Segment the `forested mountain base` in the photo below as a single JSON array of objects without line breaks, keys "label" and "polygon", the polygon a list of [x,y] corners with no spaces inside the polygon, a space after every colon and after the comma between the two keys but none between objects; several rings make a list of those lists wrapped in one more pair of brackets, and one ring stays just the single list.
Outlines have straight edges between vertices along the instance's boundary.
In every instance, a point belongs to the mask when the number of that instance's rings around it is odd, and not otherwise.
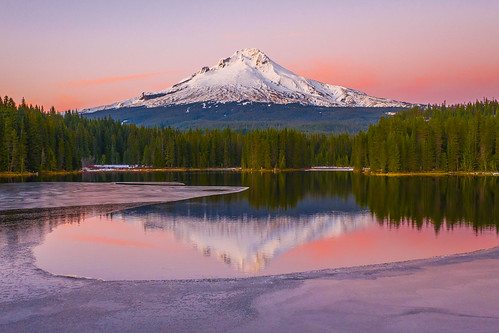
[{"label": "forested mountain base", "polygon": [[109,109],[88,113],[83,113],[84,118],[100,118],[109,117],[142,126],[152,127],[157,124],[161,124],[182,130],[195,129],[223,129],[229,127],[233,130],[246,130],[266,129],[272,127],[278,129],[293,128],[303,132],[324,132],[336,134],[346,133],[355,134],[362,130],[367,130],[369,125],[377,123],[381,117],[387,114],[399,112],[403,108],[389,107],[324,107],[295,104],[274,104],[249,102],[209,103],[197,103],[173,105],[158,107],[127,107],[115,109]]},{"label": "forested mountain base", "polygon": [[367,132],[361,132],[355,136],[302,133],[292,129],[264,129],[245,132],[226,129],[181,131],[170,127],[139,127],[110,119],[88,119],[74,112],[56,113],[53,107],[48,113],[39,107],[24,104],[16,105],[11,98],[5,97],[0,103],[0,172],[32,172],[62,170],[70,171],[78,169],[87,164],[124,164],[160,167],[206,168],[223,167],[239,167],[251,169],[271,169],[304,168],[312,166],[344,166],[353,165],[356,169],[369,168],[374,172],[467,171],[499,171],[499,122],[497,117],[498,101],[487,101],[449,107],[435,106],[424,109],[416,108],[402,112],[392,117],[382,118],[377,125],[372,125]]}]

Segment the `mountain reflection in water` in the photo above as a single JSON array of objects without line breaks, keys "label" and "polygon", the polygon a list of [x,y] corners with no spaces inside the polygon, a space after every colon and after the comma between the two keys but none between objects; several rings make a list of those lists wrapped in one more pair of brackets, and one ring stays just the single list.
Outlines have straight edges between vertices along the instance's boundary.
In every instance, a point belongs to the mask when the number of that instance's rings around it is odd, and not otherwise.
[{"label": "mountain reflection in water", "polygon": [[86,276],[112,280],[226,278],[287,273],[329,268],[372,264],[467,252],[499,245],[499,177],[444,176],[440,177],[371,177],[350,172],[289,172],[281,173],[183,172],[139,175],[109,175],[98,179],[108,181],[179,181],[189,185],[229,185],[250,187],[247,191],[235,194],[127,209],[109,215],[85,218],[78,224],[62,224],[46,235],[44,243],[35,249],[38,267],[56,274]]},{"label": "mountain reflection in water", "polygon": [[286,214],[269,211],[265,212],[253,209],[247,205],[231,206],[221,202],[208,204],[205,199],[174,204],[150,206],[121,212],[117,216],[127,221],[132,221],[142,223],[145,229],[159,229],[174,232],[175,238],[196,248],[205,255],[215,257],[239,271],[253,273],[260,271],[269,263],[271,259],[300,245],[308,243],[321,238],[338,237],[346,233],[365,228],[375,223],[368,213],[357,213],[318,211],[314,213],[308,213],[306,207]]}]

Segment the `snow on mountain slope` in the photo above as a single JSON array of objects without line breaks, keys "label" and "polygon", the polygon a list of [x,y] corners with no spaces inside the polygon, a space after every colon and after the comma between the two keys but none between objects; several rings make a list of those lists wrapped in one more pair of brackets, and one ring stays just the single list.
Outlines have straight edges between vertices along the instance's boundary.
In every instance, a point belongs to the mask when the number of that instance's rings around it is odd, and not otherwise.
[{"label": "snow on mountain slope", "polygon": [[93,112],[108,109],[114,109],[126,107],[156,107],[174,104],[185,104],[203,102],[213,102],[218,103],[250,101],[255,102],[283,104],[296,103],[304,105],[331,107],[412,107],[410,103],[402,102],[369,96],[362,92],[344,87],[326,84],[297,75],[279,65],[258,49],[243,49],[234,53],[231,57],[220,60],[218,64],[212,67],[204,67],[198,72],[167,89],[157,92],[144,93],[138,97],[108,105],[85,110],[82,112]]}]

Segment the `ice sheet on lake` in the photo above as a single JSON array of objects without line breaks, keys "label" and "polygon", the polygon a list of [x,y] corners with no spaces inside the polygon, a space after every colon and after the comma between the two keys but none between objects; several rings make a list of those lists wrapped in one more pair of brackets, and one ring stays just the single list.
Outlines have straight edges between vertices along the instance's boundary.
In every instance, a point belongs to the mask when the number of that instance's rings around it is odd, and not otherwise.
[{"label": "ice sheet on lake", "polygon": [[122,185],[115,183],[91,183],[69,182],[42,182],[38,183],[14,183],[0,184],[0,211],[20,209],[49,208],[96,205],[112,204],[168,202],[218,194],[236,193],[247,189],[243,187],[215,186],[162,186],[158,183],[151,184],[141,183],[148,186],[139,186]]}]

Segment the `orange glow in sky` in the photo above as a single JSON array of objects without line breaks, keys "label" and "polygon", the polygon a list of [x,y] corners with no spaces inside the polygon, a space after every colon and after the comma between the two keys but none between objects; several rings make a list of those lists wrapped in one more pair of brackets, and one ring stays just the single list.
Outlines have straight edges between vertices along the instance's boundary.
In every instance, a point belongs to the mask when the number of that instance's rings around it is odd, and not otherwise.
[{"label": "orange glow in sky", "polygon": [[222,0],[208,1],[105,1],[89,0],[84,2],[67,2],[63,1],[35,2],[11,1],[3,4],[0,13],[0,31],[4,33],[0,58],[0,94],[12,96],[18,103],[23,96],[27,101],[49,107],[54,105],[59,111],[92,107],[135,97],[146,91],[163,90],[196,72],[203,66],[211,66],[242,48],[255,47],[260,49],[276,62],[298,74],[330,84],[346,86],[375,96],[418,103],[465,103],[486,98],[499,98],[499,42],[498,0],[457,1],[453,0],[429,1],[379,1],[315,0],[313,4],[296,1],[271,1],[255,0],[251,4]]}]

